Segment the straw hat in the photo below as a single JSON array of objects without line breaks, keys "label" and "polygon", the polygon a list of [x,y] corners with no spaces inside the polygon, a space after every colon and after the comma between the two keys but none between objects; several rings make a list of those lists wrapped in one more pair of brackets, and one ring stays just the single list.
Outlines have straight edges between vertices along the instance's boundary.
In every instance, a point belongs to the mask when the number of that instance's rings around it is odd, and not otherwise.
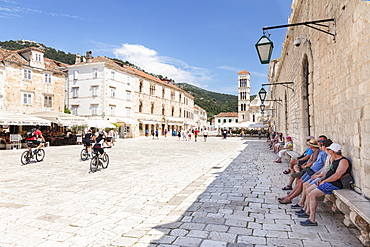
[{"label": "straw hat", "polygon": [[313,139],[310,139],[307,143],[308,146],[317,147],[319,147],[318,143],[316,139],[312,138]]}]

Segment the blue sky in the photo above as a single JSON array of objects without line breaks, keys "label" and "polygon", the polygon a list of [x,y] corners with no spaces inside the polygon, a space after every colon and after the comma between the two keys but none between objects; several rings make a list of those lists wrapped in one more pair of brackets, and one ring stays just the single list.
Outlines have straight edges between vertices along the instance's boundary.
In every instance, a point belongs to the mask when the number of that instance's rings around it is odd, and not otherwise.
[{"label": "blue sky", "polygon": [[[105,56],[130,61],[147,71],[169,77],[178,82],[186,82],[211,91],[230,94],[237,94],[237,71],[246,70],[251,73],[251,93],[256,95],[263,83],[267,83],[267,75],[268,65],[260,65],[254,45],[262,35],[262,27],[287,24],[290,13],[291,0],[142,0],[97,0],[93,1],[81,0],[66,0],[62,1],[46,0],[0,0],[0,18],[1,24],[0,41],[24,39],[35,41],[65,52],[78,53],[84,55],[86,51],[91,50],[94,56]],[[281,45],[285,36],[285,29],[270,30],[271,38],[275,46],[272,59],[280,57]]]}]

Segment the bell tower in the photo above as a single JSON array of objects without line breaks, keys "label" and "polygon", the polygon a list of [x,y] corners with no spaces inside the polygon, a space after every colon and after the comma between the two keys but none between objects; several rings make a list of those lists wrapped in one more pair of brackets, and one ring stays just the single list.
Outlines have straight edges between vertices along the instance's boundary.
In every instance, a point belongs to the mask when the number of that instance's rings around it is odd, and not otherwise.
[{"label": "bell tower", "polygon": [[249,106],[250,108],[250,73],[247,71],[243,70],[243,71],[238,72],[238,122],[243,122],[250,121]]}]

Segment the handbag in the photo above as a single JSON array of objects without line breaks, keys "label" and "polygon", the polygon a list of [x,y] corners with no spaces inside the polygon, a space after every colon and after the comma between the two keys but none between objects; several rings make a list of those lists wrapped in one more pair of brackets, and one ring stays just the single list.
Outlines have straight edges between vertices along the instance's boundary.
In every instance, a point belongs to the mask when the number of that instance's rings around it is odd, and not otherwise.
[{"label": "handbag", "polygon": [[348,173],[344,175],[340,178],[340,180],[343,186],[343,188],[353,184],[354,183],[354,179],[350,173]]}]

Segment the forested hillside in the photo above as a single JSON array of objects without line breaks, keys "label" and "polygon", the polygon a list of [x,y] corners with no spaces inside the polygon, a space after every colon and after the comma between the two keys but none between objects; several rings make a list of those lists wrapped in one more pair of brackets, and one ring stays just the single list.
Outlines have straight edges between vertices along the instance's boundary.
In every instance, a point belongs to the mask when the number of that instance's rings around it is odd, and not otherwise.
[{"label": "forested hillside", "polygon": [[61,62],[68,64],[74,64],[76,55],[71,53],[66,53],[63,51],[57,50],[53,48],[45,46],[45,45],[31,41],[22,41],[24,40],[16,41],[11,40],[9,41],[0,42],[0,47],[4,49],[12,50],[16,50],[31,47],[37,47],[43,49],[45,57]]}]

